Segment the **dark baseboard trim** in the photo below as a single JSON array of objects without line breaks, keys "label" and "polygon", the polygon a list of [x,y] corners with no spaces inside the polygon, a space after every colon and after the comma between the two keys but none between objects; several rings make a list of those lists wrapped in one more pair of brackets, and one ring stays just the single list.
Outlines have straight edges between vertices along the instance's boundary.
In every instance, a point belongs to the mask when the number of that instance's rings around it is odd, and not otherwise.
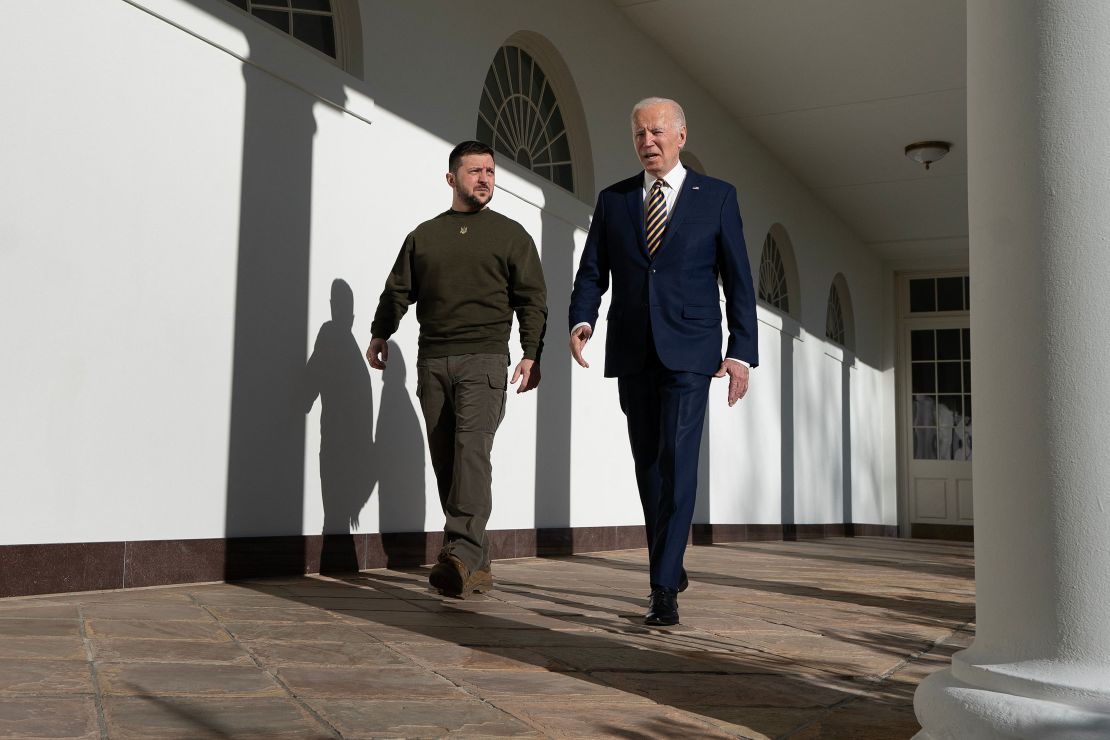
[{"label": "dark baseboard trim", "polygon": [[952,525],[922,524],[916,523],[910,525],[911,537],[915,539],[931,539],[970,542],[974,542],[974,527],[969,525]]},{"label": "dark baseboard trim", "polygon": [[790,541],[839,537],[899,537],[899,528],[895,525],[886,525],[853,523],[847,524],[838,523],[834,524],[790,524],[786,525],[768,524],[693,524],[693,544],[704,545],[719,543],[754,541]]},{"label": "dark baseboard trim", "polygon": [[[0,546],[0,597],[115,589],[320,573],[340,573],[387,567],[413,567],[433,562],[442,544],[442,532],[293,536],[20,545]],[[490,530],[491,558],[548,557],[647,547],[643,525]],[[898,537],[897,526],[865,524],[806,524],[802,525],[752,524],[694,524],[689,541],[696,545],[754,541],[774,541],[853,536]],[[914,525],[914,536],[949,539],[936,533],[920,534],[921,525]]]}]

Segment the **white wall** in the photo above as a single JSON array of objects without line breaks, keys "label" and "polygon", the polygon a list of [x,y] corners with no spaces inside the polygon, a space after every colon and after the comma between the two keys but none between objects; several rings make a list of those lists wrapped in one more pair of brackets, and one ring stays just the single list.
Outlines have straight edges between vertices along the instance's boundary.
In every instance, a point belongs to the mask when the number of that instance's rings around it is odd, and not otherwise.
[{"label": "white wall", "polygon": [[[26,3],[7,9],[9,30],[0,46],[0,86],[7,94],[0,159],[0,333],[9,348],[0,375],[10,397],[0,430],[0,487],[6,503],[0,534],[4,544],[318,533],[323,523],[318,459],[320,402],[305,416],[297,390],[298,374],[330,312],[331,282],[342,278],[354,293],[354,340],[365,349],[376,298],[406,232],[449,205],[445,159],[454,142],[474,135],[477,99],[492,55],[506,37],[522,28],[542,34],[561,52],[582,97],[599,187],[636,172],[626,119],[632,102],[655,93],[682,100],[690,123],[690,144],[710,173],[738,185],[753,270],[767,228],[778,221],[789,229],[799,265],[803,314],[792,330],[795,521],[840,522],[843,479],[840,352],[823,340],[827,289],[837,271],[846,275],[855,311],[855,358],[850,374],[852,502],[856,522],[895,523],[890,373],[882,369],[882,268],[853,235],[680,70],[664,67],[650,86],[636,65],[648,43],[609,3],[363,3],[365,79],[355,79],[220,0],[111,0],[95,4]],[[495,506],[491,529],[636,524],[642,520],[614,381],[602,378],[604,325],[588,348],[591,370],[572,369],[564,348],[566,296],[584,239],[595,194],[575,198],[509,163],[501,163],[493,207],[525,225],[542,249],[553,304],[541,394],[512,395],[494,451]],[[784,318],[760,308],[762,366],[753,372],[750,398],[730,411],[720,382],[711,388],[709,510],[713,522],[775,523],[782,509],[780,333]],[[378,487],[357,516],[360,530],[439,528],[443,523],[413,397],[417,326],[410,315],[394,339],[402,357],[371,379]]]}]

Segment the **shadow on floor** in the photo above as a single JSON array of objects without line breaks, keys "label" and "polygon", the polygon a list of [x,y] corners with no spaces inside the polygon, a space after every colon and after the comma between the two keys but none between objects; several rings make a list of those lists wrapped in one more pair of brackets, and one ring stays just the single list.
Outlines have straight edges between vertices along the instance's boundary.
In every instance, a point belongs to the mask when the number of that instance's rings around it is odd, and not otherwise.
[{"label": "shadow on floor", "polygon": [[[725,586],[738,592],[724,612],[690,599],[683,599],[685,624],[671,630],[646,628],[640,621],[647,602],[643,564],[631,562],[629,553],[563,557],[527,573],[541,583],[524,582],[516,573],[522,569],[494,564],[498,582],[491,596],[462,601],[444,598],[426,589],[427,570],[377,571],[324,580],[311,578],[240,584],[306,606],[343,614],[370,635],[390,644],[446,644],[512,660],[533,669],[512,702],[527,704],[534,690],[573,702],[578,694],[616,703],[642,697],[718,728],[744,727],[771,737],[804,736],[838,718],[871,722],[878,711],[883,717],[881,737],[909,737],[918,729],[911,710],[914,683],[892,675],[910,659],[938,647],[921,624],[941,636],[957,629],[973,607],[942,599],[880,595],[735,576],[704,569],[691,569],[692,590]],[[436,666],[435,672],[485,697],[487,691],[506,688],[507,672],[476,670],[450,664]],[[806,606],[795,613],[758,604],[763,592],[796,598]],[[359,610],[368,588],[395,601],[392,609]],[[851,626],[852,609],[845,609],[838,627],[826,604],[857,607],[859,625]],[[704,727],[669,725],[660,735],[689,735],[708,730]],[[535,668],[546,670],[546,683],[537,690]],[[889,628],[874,613],[886,609]],[[613,571],[629,571],[630,578],[612,578]],[[822,730],[816,737],[836,737]],[[888,569],[899,564],[881,560]]]}]

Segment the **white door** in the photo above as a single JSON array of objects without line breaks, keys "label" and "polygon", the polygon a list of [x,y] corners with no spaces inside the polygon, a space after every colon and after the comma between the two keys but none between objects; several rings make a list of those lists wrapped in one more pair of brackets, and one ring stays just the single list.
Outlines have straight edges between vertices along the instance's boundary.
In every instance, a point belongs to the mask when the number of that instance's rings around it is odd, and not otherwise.
[{"label": "white door", "polygon": [[907,299],[902,321],[902,389],[901,397],[906,469],[906,497],[911,536],[969,539],[973,522],[972,453],[973,446],[970,335],[970,318],[967,308],[968,282],[966,276],[907,277],[903,294]]}]

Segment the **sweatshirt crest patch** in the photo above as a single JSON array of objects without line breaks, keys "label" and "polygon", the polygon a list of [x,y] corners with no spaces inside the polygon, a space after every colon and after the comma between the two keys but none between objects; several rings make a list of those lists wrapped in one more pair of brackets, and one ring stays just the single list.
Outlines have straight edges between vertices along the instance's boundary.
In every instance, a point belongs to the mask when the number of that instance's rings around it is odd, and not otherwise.
[{"label": "sweatshirt crest patch", "polygon": [[459,233],[463,235],[467,234],[468,228],[467,226],[461,226],[459,229]]}]

